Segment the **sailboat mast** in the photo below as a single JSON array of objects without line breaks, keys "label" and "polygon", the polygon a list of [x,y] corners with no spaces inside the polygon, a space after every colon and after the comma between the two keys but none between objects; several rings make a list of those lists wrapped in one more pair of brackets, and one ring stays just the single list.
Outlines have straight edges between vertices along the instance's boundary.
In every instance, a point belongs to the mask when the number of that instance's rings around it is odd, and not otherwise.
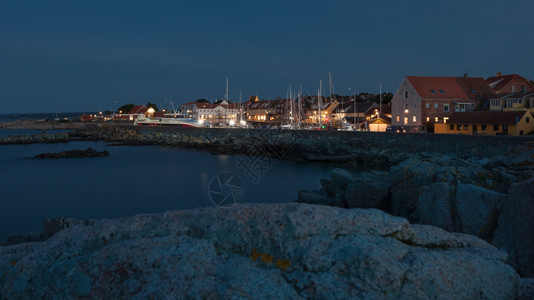
[{"label": "sailboat mast", "polygon": [[228,103],[229,96],[228,87],[228,77],[226,77],[226,88],[225,99]]},{"label": "sailboat mast", "polygon": [[293,124],[293,98],[291,88],[291,86],[289,86],[289,124]]},{"label": "sailboat mast", "polygon": [[319,127],[323,126],[322,125],[322,120],[321,111],[322,103],[321,99],[322,89],[322,79],[320,79],[320,82],[318,94],[318,103],[319,123]]},{"label": "sailboat mast", "polygon": [[381,114],[382,102],[382,87],[380,82],[380,95],[379,110],[379,116],[383,115]]},{"label": "sailboat mast", "polygon": [[300,86],[298,96],[298,122],[299,128],[301,127],[302,115],[302,86]]}]

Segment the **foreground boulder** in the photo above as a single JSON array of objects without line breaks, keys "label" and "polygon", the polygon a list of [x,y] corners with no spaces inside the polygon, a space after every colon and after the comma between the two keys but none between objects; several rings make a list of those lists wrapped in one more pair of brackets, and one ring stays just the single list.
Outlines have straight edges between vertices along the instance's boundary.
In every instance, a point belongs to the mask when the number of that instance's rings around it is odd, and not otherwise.
[{"label": "foreground boulder", "polygon": [[493,233],[497,225],[497,221],[502,209],[502,205],[506,198],[505,194],[485,189],[475,185],[458,183],[456,186],[443,182],[422,187],[417,206],[417,214],[419,217],[419,223],[440,227],[448,231],[460,232],[477,236],[491,242],[493,237]]},{"label": "foreground boulder", "polygon": [[514,267],[522,277],[534,277],[534,182],[534,178],[524,182],[515,184],[510,187],[508,195],[502,209],[503,211],[498,220],[498,225],[492,243],[496,246],[505,250],[509,254],[508,263]]},{"label": "foreground boulder", "polygon": [[305,203],[331,205],[346,208],[378,208],[389,212],[389,203],[390,195],[389,190],[390,188],[389,177],[388,173],[375,170],[368,172],[362,172],[353,174],[347,170],[339,168],[331,169],[330,175],[330,179],[320,179],[321,188],[319,190],[310,192],[305,190],[299,191],[299,196],[297,202]]},{"label": "foreground boulder", "polygon": [[506,254],[476,237],[448,232],[438,228],[424,225],[411,225],[406,219],[392,216],[375,209],[342,209],[334,207],[291,203],[243,205],[228,209],[212,208],[171,212],[95,222],[90,225],[77,225],[61,231],[45,242],[0,247],[0,294],[6,298],[36,298],[53,296],[60,298],[231,298],[416,298],[471,299],[484,298],[497,299],[514,298],[519,295],[519,277],[512,268],[505,264]]}]

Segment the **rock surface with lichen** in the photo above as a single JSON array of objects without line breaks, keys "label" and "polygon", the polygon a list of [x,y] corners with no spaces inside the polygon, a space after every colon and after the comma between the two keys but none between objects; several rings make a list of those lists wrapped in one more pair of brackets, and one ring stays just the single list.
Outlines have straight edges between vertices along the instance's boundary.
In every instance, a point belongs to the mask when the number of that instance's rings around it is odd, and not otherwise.
[{"label": "rock surface with lichen", "polygon": [[435,227],[411,224],[404,218],[392,216],[375,209],[344,209],[328,206],[291,203],[287,204],[244,204],[229,209],[211,208],[168,212],[161,214],[146,214],[125,218],[74,224],[43,242],[0,247],[0,296],[7,298],[84,298],[199,298],[206,299],[229,298],[371,298],[512,299],[519,295],[519,276],[505,261],[508,255],[478,238],[458,233],[450,233]]}]

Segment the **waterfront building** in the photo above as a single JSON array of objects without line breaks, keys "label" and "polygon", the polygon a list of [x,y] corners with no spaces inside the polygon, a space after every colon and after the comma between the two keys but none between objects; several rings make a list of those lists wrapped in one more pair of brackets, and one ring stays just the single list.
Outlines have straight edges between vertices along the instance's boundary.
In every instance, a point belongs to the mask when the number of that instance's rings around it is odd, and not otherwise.
[{"label": "waterfront building", "polygon": [[149,110],[151,108],[144,106],[146,105],[136,105],[128,112],[121,112],[113,117],[113,121],[120,122],[132,122],[136,119],[141,116],[145,116]]},{"label": "waterfront building", "polygon": [[489,111],[528,111],[534,114],[534,92],[526,93],[515,93],[500,95],[496,95],[490,98],[489,103]]},{"label": "waterfront building", "polygon": [[182,114],[185,114],[189,118],[196,120],[208,121],[212,124],[220,126],[225,126],[239,122],[239,116],[240,108],[238,103],[230,103],[224,100],[214,104],[199,102],[190,102],[181,105],[180,109]]},{"label": "waterfront building", "polygon": [[418,76],[406,76],[402,81],[391,102],[392,120],[392,125],[409,126],[426,126],[431,133],[434,130],[435,124],[445,124],[455,112],[469,112],[474,110],[480,102],[488,99],[494,93],[489,85],[483,78],[477,77],[468,77],[466,73],[463,77],[440,77]]},{"label": "waterfront building", "polygon": [[473,134],[494,135],[511,135],[513,136],[534,133],[534,117],[530,112],[526,111],[475,111],[469,112],[456,113],[452,115],[447,124],[435,124],[435,133]]}]

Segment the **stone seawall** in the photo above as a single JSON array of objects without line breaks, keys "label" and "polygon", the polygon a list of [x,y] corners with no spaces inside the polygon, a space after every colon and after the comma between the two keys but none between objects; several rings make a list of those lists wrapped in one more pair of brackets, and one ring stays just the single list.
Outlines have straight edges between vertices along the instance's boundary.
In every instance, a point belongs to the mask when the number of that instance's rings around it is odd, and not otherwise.
[{"label": "stone seawall", "polygon": [[534,136],[524,136],[520,137],[502,136],[464,135],[411,133],[360,132],[346,131],[312,131],[306,130],[302,131],[286,130],[254,129],[197,128],[151,127],[144,127],[128,126],[141,134],[154,133],[179,133],[185,135],[197,137],[218,136],[230,136],[240,138],[263,133],[269,134],[284,133],[297,137],[319,140],[335,137],[345,141],[360,141],[359,146],[364,149],[371,150],[411,153],[421,152],[451,154],[456,154],[462,157],[473,157],[477,158],[490,157],[509,152],[512,147],[534,143]]}]

